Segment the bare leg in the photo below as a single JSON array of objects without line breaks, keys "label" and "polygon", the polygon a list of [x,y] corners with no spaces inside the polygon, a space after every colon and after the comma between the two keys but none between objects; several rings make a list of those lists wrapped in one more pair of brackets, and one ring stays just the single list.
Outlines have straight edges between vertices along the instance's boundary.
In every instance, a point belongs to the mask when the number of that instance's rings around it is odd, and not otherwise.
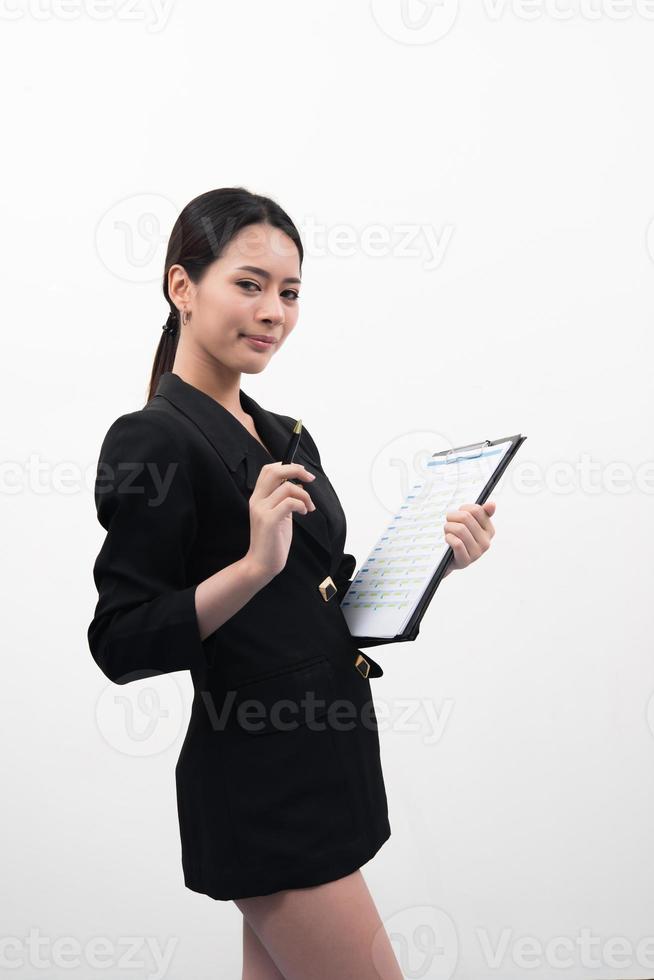
[{"label": "bare leg", "polygon": [[403,980],[403,976],[387,934],[361,871],[357,871],[337,880],[309,888],[284,890],[270,895],[234,900],[285,980]]},{"label": "bare leg", "polygon": [[278,969],[265,948],[248,922],[245,916],[243,916],[243,961],[242,980],[285,980],[284,976]]}]

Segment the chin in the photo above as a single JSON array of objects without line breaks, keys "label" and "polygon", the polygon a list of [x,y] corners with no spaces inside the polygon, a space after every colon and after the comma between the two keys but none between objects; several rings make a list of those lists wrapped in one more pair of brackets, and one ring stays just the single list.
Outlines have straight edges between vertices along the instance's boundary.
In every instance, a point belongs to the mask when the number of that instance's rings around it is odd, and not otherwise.
[{"label": "chin", "polygon": [[258,374],[265,370],[269,362],[262,362],[260,358],[258,365],[250,362],[241,366],[240,370],[242,374]]}]

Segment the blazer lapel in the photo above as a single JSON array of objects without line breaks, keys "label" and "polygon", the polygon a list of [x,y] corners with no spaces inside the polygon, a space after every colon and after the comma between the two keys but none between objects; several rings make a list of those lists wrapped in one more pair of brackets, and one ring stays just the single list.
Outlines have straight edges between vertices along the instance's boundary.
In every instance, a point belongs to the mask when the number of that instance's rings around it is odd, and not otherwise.
[{"label": "blazer lapel", "polygon": [[[280,461],[290,438],[294,421],[287,423],[280,415],[265,410],[241,389],[240,400],[244,411],[254,419],[255,427],[270,454],[235,416],[209,395],[184,381],[172,372],[165,372],[161,377],[152,400],[162,397],[172,404],[198,427],[213,448],[223,459],[246,499],[250,497],[262,466],[267,462]],[[305,485],[317,509],[306,514],[292,513],[294,524],[331,558],[332,546],[325,512],[330,505],[327,485],[317,462],[307,454],[301,440],[294,461],[305,465],[317,478]],[[243,459],[245,463],[244,487],[239,476]]]}]

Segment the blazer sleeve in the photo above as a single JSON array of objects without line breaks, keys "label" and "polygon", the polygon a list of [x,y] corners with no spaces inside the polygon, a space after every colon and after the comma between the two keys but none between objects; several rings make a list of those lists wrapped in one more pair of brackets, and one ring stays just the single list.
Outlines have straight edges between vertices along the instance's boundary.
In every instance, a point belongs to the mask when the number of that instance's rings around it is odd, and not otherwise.
[{"label": "blazer sleeve", "polygon": [[87,634],[91,654],[102,671],[113,683],[122,684],[154,675],[202,666],[206,659],[195,607],[195,585],[187,583],[186,559],[196,534],[197,522],[194,492],[186,465],[164,425],[142,409],[120,417],[110,426],[101,446],[94,492],[98,520],[107,533],[92,570],[99,598]]}]

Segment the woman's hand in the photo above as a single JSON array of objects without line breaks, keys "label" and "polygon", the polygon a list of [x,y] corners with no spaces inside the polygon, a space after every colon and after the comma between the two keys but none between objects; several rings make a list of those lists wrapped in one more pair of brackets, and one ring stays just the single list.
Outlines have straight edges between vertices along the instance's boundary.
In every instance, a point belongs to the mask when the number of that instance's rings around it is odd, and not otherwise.
[{"label": "woman's hand", "polygon": [[453,548],[453,556],[442,578],[446,577],[452,570],[466,567],[481,556],[490,546],[495,530],[490,519],[495,512],[496,506],[493,501],[487,501],[483,504],[464,504],[458,510],[447,512],[444,527],[444,536],[447,544]]},{"label": "woman's hand", "polygon": [[301,464],[276,462],[263,465],[249,500],[250,524],[250,544],[246,559],[263,581],[269,581],[285,568],[292,539],[293,524],[292,513],[306,514],[316,508],[309,494],[303,487],[291,482],[291,478],[311,481],[316,477]]}]

